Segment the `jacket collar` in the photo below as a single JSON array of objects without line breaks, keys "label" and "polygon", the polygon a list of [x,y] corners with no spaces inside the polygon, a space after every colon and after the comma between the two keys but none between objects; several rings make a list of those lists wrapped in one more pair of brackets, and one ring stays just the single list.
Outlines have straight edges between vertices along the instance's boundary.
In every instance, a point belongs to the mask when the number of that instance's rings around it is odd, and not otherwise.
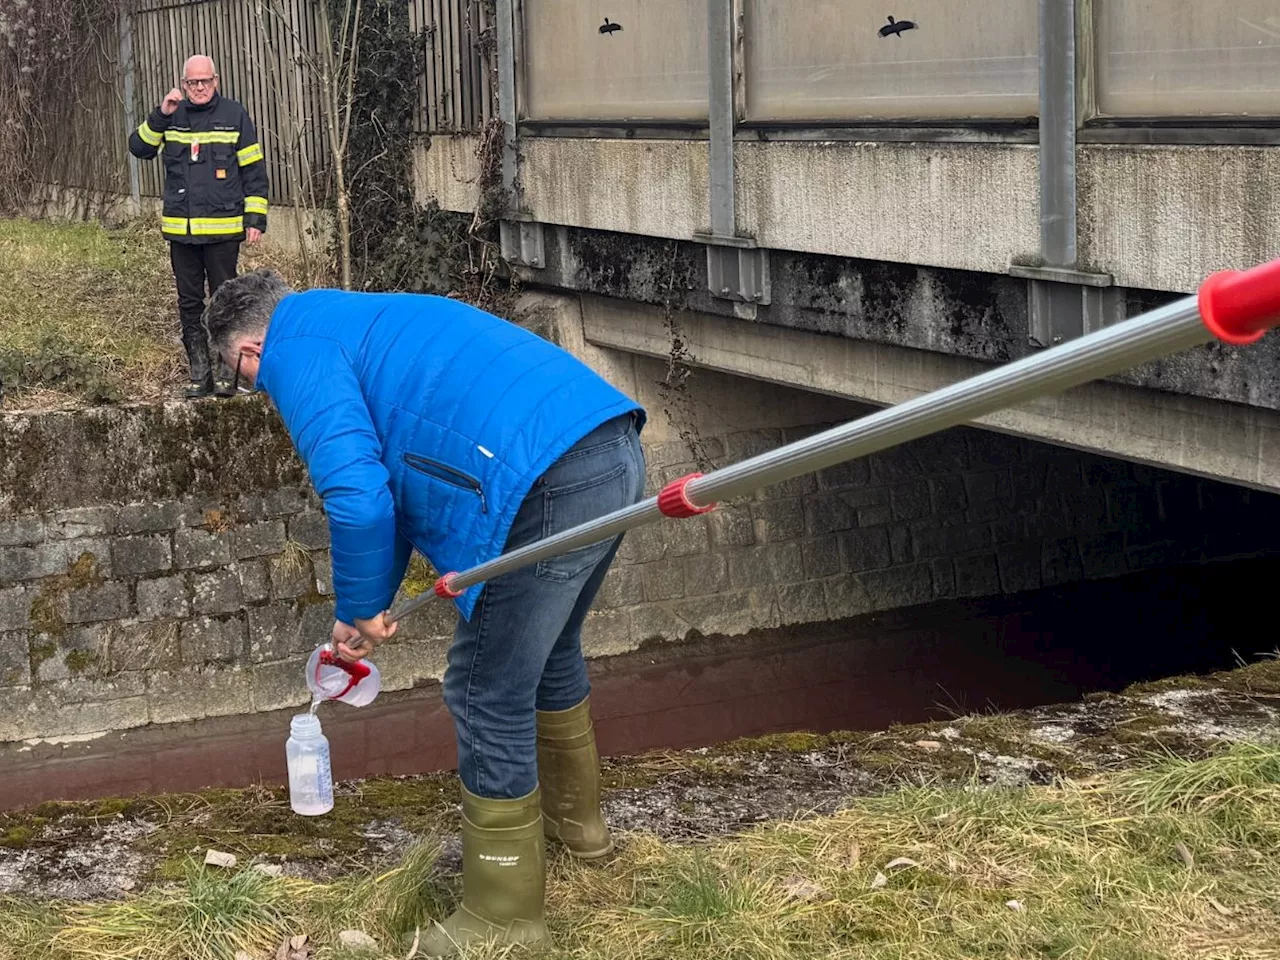
[{"label": "jacket collar", "polygon": [[215,92],[212,98],[205,105],[198,105],[188,100],[186,104],[188,111],[195,112],[204,112],[214,110],[220,102],[221,98],[221,93]]}]

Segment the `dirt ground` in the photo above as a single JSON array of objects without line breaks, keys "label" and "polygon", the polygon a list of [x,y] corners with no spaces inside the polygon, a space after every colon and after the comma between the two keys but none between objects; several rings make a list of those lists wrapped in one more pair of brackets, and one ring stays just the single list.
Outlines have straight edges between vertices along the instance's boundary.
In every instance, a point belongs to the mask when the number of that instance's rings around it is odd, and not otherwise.
[{"label": "dirt ground", "polygon": [[[683,843],[730,835],[767,821],[786,821],[836,813],[851,799],[885,793],[903,785],[984,785],[996,788],[1084,779],[1160,755],[1198,760],[1229,742],[1273,742],[1280,734],[1280,660],[1271,659],[1210,677],[1177,678],[1066,704],[1007,714],[966,716],[944,724],[920,724],[871,733],[784,734],[681,753],[660,753],[605,761],[605,817],[622,839],[647,834],[669,842]],[[200,795],[130,798],[82,804],[52,804],[0,816],[0,893],[63,900],[100,900],[123,896],[178,874],[182,864],[212,848],[284,874],[322,882],[396,863],[423,834],[439,834],[445,844],[436,869],[446,875],[459,870],[457,787],[452,775],[342,782],[333,814],[311,820],[292,815],[283,789],[219,790]]]}]

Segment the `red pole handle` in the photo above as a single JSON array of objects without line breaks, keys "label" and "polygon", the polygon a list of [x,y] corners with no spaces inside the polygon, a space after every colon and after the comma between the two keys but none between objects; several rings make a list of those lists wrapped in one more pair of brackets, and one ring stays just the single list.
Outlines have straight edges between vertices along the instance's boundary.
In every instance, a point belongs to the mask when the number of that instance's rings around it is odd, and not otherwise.
[{"label": "red pole handle", "polygon": [[1212,275],[1202,285],[1199,292],[1199,308],[1205,326],[1219,339],[1229,344],[1246,345],[1261,339],[1268,330],[1280,324],[1280,259],[1243,271],[1223,271]]}]

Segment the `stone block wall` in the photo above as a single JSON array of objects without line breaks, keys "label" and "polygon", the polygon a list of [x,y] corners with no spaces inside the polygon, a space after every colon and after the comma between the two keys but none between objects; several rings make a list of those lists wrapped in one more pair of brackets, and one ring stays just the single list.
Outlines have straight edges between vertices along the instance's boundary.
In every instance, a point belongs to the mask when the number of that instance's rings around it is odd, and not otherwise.
[{"label": "stone block wall", "polygon": [[[0,741],[91,736],[134,727],[294,707],[307,701],[303,667],[310,652],[331,634],[333,607],[326,518],[275,414],[259,397],[234,401],[0,416]],[[444,605],[434,605],[404,623],[398,642],[378,654],[390,689],[403,689],[440,674],[452,622]]]}]

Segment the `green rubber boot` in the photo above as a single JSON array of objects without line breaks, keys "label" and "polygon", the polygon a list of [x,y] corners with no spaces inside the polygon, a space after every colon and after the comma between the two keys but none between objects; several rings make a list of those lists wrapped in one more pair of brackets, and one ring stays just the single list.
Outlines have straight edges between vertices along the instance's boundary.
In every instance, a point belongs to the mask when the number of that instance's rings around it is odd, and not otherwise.
[{"label": "green rubber boot", "polygon": [[600,763],[590,714],[589,697],[568,710],[551,712],[537,711],[537,758],[544,829],[547,837],[563,844],[572,857],[587,860],[602,858],[613,851],[614,843],[601,812]]},{"label": "green rubber boot", "polygon": [[457,911],[439,924],[421,931],[416,957],[449,957],[458,955],[462,946],[487,941],[503,944],[539,944],[550,940],[544,921],[545,849],[537,788],[525,797],[513,800],[479,798],[462,789],[463,900]]}]

